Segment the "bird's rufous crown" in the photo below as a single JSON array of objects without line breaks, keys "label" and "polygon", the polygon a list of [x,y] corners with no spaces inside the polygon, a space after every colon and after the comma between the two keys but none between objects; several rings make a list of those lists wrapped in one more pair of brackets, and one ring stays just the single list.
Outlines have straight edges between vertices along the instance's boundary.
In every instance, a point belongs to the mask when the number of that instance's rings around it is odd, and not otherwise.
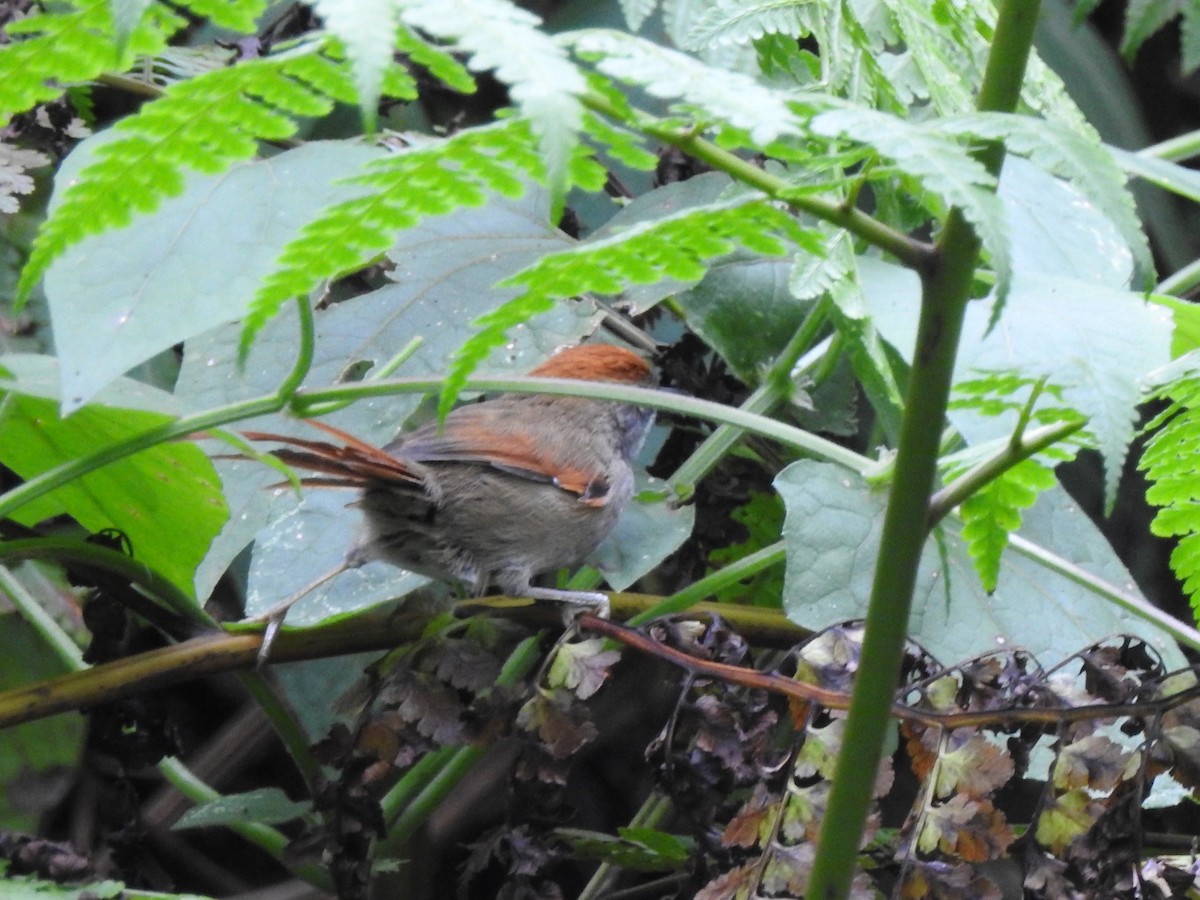
[{"label": "bird's rufous crown", "polygon": [[648,362],[630,350],[609,344],[586,344],[562,350],[531,371],[530,375],[544,377],[567,378],[592,381],[606,381],[633,384],[649,384],[652,379],[652,369]]}]

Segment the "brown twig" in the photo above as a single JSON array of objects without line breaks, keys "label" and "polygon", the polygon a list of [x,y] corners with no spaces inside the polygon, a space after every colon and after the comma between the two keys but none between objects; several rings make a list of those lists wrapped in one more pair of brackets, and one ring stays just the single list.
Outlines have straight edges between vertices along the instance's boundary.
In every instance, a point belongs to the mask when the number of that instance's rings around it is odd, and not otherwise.
[{"label": "brown twig", "polygon": [[[851,695],[796,680],[787,676],[699,658],[663,644],[642,632],[590,614],[583,614],[576,620],[579,628],[599,633],[677,666],[694,675],[704,675],[744,687],[765,690],[792,698],[819,704],[830,709],[846,710],[850,707]],[[898,702],[892,703],[892,715],[896,718],[944,729],[1027,723],[1054,725],[1088,720],[1127,717],[1147,717],[1200,697],[1200,684],[1166,697],[1136,702],[1071,707],[1031,708],[1012,707],[1002,709],[956,712],[940,712],[911,706]]]}]

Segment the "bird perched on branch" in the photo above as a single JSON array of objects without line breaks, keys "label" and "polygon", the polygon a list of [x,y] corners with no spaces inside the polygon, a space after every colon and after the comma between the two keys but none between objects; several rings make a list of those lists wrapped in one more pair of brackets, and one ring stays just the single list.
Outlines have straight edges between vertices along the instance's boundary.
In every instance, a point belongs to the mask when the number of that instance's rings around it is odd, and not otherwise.
[{"label": "bird perched on branch", "polygon": [[[307,485],[358,489],[367,532],[344,564],[259,617],[269,622],[260,659],[264,658],[287,609],[306,593],[340,573],[375,558],[436,579],[462,583],[477,596],[493,587],[511,595],[604,605],[605,595],[532,587],[534,576],[582,562],[611,532],[634,490],[633,464],[653,420],[653,411],[626,404],[559,395],[507,394],[453,410],[441,425],[433,421],[378,449],[320,421],[310,423],[338,441],[309,440],[265,432],[247,432],[248,439],[284,444],[271,453],[287,464],[316,474],[301,481]],[[651,365],[635,353],[613,345],[595,344],[566,348],[533,370],[530,375],[646,386],[653,384]]]}]

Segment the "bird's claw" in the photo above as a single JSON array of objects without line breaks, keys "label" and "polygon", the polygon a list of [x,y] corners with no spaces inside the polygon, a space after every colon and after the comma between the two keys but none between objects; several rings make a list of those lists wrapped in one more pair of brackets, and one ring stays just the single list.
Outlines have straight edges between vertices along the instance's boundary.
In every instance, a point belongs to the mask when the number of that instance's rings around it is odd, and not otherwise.
[{"label": "bird's claw", "polygon": [[533,599],[556,602],[561,604],[564,624],[568,627],[572,627],[580,615],[588,612],[606,620],[610,615],[610,601],[607,594],[600,592],[563,590],[546,588],[535,588],[531,587],[522,592]]},{"label": "bird's claw", "polygon": [[260,668],[266,665],[269,660],[271,649],[273,645],[286,616],[286,610],[270,613],[265,618],[265,627],[261,643],[256,660],[256,666]]}]

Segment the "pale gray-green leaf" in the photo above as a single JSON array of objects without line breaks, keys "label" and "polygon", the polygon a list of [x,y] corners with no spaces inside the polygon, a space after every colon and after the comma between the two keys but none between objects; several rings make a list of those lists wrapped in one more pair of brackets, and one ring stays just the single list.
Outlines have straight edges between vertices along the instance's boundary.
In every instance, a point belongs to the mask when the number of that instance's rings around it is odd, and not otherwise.
[{"label": "pale gray-green leaf", "polygon": [[[1183,658],[1171,637],[1098,597],[1094,592],[1010,549],[1003,558],[997,591],[989,596],[981,587],[955,522],[948,520],[943,531],[944,559],[932,537],[927,543],[919,568],[908,635],[948,665],[996,649],[1023,647],[1051,665],[1093,642],[1120,632],[1145,637],[1173,668]],[[774,482],[788,505],[784,533],[788,553],[784,605],[789,619],[814,630],[866,614],[879,544],[887,493],[869,487],[857,474],[830,463],[803,460],[785,469]],[[1049,490],[1027,514],[1019,534],[1128,592],[1137,593],[1131,578],[1101,534],[1064,491]]]},{"label": "pale gray-green leaf", "polygon": [[[1064,401],[1089,418],[1088,430],[1095,435],[1105,463],[1106,496],[1111,504],[1134,429],[1135,411],[1144,391],[1139,381],[1170,360],[1172,321],[1169,310],[1146,302],[1142,295],[1089,282],[1034,272],[1015,277],[1003,318],[989,333],[987,303],[969,304],[954,375],[958,381],[980,371],[1017,371],[1032,377],[1045,375],[1051,384],[1061,387]],[[884,338],[909,360],[915,343],[919,288],[913,273],[877,260],[860,259],[860,272],[864,295],[872,317]],[[951,420],[973,444],[1006,435],[1013,425],[1009,420],[951,411]]]},{"label": "pale gray-green leaf", "polygon": [[750,384],[757,383],[762,373],[761,368],[784,348],[812,305],[812,301],[797,300],[790,291],[788,282],[792,265],[789,260],[734,253],[712,264],[705,278],[698,285],[678,296],[678,302],[689,328],[720,354],[739,378]]},{"label": "pale gray-green leaf", "polygon": [[[280,252],[322,207],[365,193],[363,186],[335,183],[384,151],[351,142],[316,142],[268,159],[238,164],[219,176],[191,176],[183,195],[163,201],[154,213],[137,217],[129,227],[89,237],[70,247],[51,266],[44,280],[58,354],[62,362],[63,411],[76,410],[113,379],[162,350],[244,314]],[[93,154],[96,139],[85,142],[64,162],[56,181],[66,185]]]},{"label": "pale gray-green leaf", "polygon": [[1154,265],[1147,239],[1136,214],[1132,197],[1125,188],[1125,176],[1111,154],[1090,129],[1085,134],[1038,119],[1020,115],[996,113],[978,113],[942,120],[934,124],[937,129],[949,134],[971,134],[989,140],[1002,140],[1010,152],[1027,158],[1035,165],[1047,172],[1065,179],[1115,226],[1136,261],[1143,282],[1154,273]]},{"label": "pale gray-green leaf", "polygon": [[657,5],[657,0],[620,0],[621,9],[630,30],[635,32],[641,29],[646,20],[654,11]]},{"label": "pale gray-green leaf", "polygon": [[708,7],[690,29],[682,45],[686,50],[701,50],[714,45],[750,43],[766,34],[781,34],[797,37],[810,32],[809,18],[819,6],[811,0],[754,0],[750,3],[743,0],[718,0]]},{"label": "pale gray-green leaf", "polygon": [[[704,173],[684,181],[667,184],[638,196],[615,214],[599,229],[582,242],[581,246],[604,240],[640,223],[654,222],[690,209],[716,202],[725,196],[733,181],[723,173]],[[696,282],[664,278],[653,283],[629,285],[619,298],[622,305],[632,309],[636,313],[642,313],[664,298],[678,293]]]},{"label": "pale gray-green leaf", "polygon": [[[295,595],[309,586],[319,577],[340,567],[358,541],[358,514],[348,506],[358,498],[356,492],[344,490],[313,490],[305,493],[302,501],[273,523],[255,542],[246,596],[246,615],[251,616],[262,614],[285,598]],[[342,614],[360,611],[404,595],[426,584],[429,579],[381,562],[373,562],[344,572],[332,580],[305,594],[287,613],[286,624],[296,626],[314,625]]]},{"label": "pale gray-green leaf", "polygon": [[1114,159],[1130,174],[1144,179],[1166,190],[1196,202],[1200,202],[1200,173],[1193,169],[1156,157],[1128,151],[1113,147],[1108,147]]},{"label": "pale gray-green leaf", "polygon": [[657,494],[665,499],[644,500],[635,498],[623,512],[613,532],[592,555],[588,561],[603,573],[608,584],[615,590],[624,590],[656,567],[691,536],[695,518],[695,506],[691,504],[679,506],[668,502],[669,490],[665,482],[639,472],[637,494]]},{"label": "pale gray-green leaf", "polygon": [[1114,288],[1128,288],[1133,276],[1133,254],[1115,226],[1075,187],[1051,175],[1024,159],[1011,156],[1005,162],[999,191],[1012,231],[1012,259],[1014,271],[1027,275],[1039,273],[1091,282]]}]

